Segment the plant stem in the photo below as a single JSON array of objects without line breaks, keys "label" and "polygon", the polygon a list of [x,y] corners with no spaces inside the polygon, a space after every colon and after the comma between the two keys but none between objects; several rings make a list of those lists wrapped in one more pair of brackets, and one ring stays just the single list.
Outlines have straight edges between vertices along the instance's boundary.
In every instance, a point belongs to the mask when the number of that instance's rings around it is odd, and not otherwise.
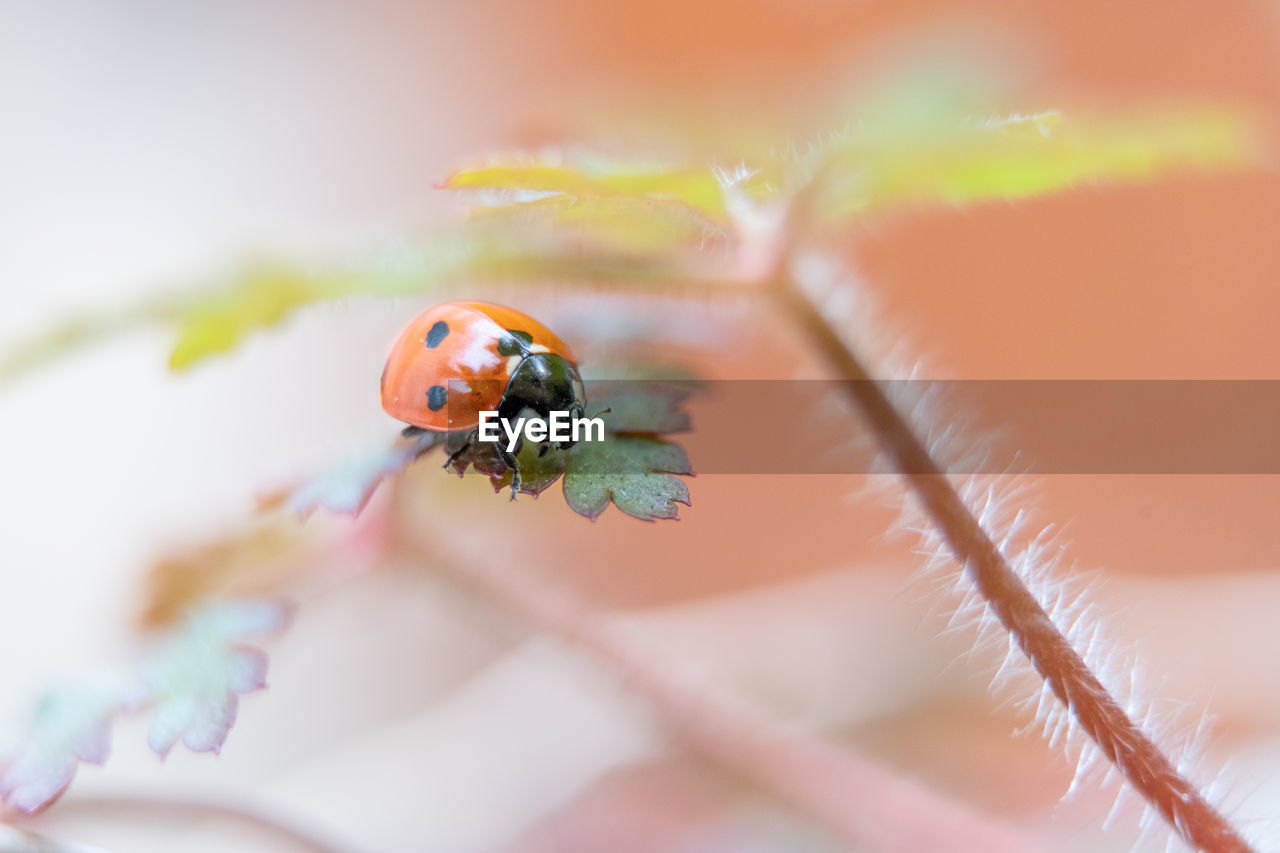
[{"label": "plant stem", "polygon": [[53,838],[14,826],[0,824],[0,849],[8,853],[108,853],[104,848],[87,846],[77,843],[60,841]]},{"label": "plant stem", "polygon": [[815,343],[846,384],[846,391],[870,424],[879,443],[939,531],[957,563],[969,572],[976,588],[1060,702],[1064,703],[1096,745],[1141,795],[1189,845],[1214,853],[1246,853],[1252,849],[1132,720],[1094,674],[1012,568],[955,489],[943,468],[934,460],[901,413],[893,405],[831,323],[790,274],[780,274],[773,290],[808,339]]},{"label": "plant stem", "polygon": [[[174,819],[182,821],[231,820],[275,839],[276,843],[311,853],[338,853],[338,848],[324,841],[263,812],[236,805],[191,799],[178,799],[146,796],[108,795],[65,797],[56,811],[57,819],[64,819],[79,812],[82,816],[96,813],[111,818],[126,817],[130,814],[152,820]],[[41,818],[47,823],[50,818]]]},{"label": "plant stem", "polygon": [[397,550],[417,558],[423,565],[449,575],[531,626],[587,652],[658,713],[664,726],[695,753],[815,819],[861,850],[898,852],[983,850],[989,853],[1031,853],[1042,848],[1034,839],[850,752],[832,746],[821,738],[784,726],[727,695],[709,688],[704,681],[682,676],[670,661],[657,659],[627,631],[526,562],[514,563],[501,558],[485,541],[471,546],[420,525],[412,530],[400,529]]}]

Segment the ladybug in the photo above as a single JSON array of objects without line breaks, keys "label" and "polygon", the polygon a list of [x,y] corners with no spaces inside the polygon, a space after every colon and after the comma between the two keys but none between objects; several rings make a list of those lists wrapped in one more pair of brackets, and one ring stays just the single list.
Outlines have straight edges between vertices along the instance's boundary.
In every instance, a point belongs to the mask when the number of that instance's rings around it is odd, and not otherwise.
[{"label": "ladybug", "polygon": [[[385,412],[408,425],[406,436],[425,431],[451,434],[450,449],[462,443],[446,462],[446,468],[477,440],[481,411],[497,411],[498,417],[514,424],[522,411],[529,408],[546,420],[552,411],[567,411],[574,420],[584,415],[585,394],[575,359],[569,347],[544,325],[525,314],[501,305],[470,301],[450,301],[431,307],[410,323],[391,349],[381,379],[381,400]],[[520,489],[520,474],[514,452],[508,450],[504,440],[495,445],[504,464],[513,471],[512,496]],[[574,442],[543,442],[538,455],[544,455],[551,443],[562,450],[573,446]]]}]

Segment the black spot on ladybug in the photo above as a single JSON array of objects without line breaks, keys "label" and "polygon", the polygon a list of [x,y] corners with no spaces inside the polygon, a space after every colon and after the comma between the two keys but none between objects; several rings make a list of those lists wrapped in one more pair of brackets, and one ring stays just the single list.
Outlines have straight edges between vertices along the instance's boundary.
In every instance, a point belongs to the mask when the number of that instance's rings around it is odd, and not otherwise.
[{"label": "black spot on ladybug", "polygon": [[444,386],[436,385],[430,388],[427,392],[428,407],[432,411],[438,411],[444,407],[447,401],[447,390]]},{"label": "black spot on ladybug", "polygon": [[503,356],[522,355],[527,353],[533,341],[532,335],[526,331],[508,329],[505,334],[498,342],[497,346],[499,354]]},{"label": "black spot on ladybug", "polygon": [[448,324],[443,321],[437,321],[430,329],[425,338],[425,344],[427,348],[435,349],[446,338],[450,330]]}]

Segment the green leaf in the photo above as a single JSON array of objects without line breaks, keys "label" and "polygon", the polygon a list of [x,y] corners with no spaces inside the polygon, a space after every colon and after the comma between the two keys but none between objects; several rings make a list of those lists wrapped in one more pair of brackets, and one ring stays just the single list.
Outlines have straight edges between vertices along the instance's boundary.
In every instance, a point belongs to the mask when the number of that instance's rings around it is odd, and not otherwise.
[{"label": "green leaf", "polygon": [[725,220],[726,212],[720,181],[710,168],[667,169],[638,166],[605,159],[588,160],[579,156],[571,164],[525,163],[498,164],[455,172],[441,184],[443,188],[462,190],[496,190],[562,194],[566,196],[633,199],[646,198],[682,203],[714,220]]},{"label": "green leaf", "polygon": [[6,351],[0,352],[0,386],[16,380],[24,374],[61,355],[97,343],[130,326],[139,324],[146,319],[140,311],[101,314],[70,318],[47,330],[39,332]]},{"label": "green leaf", "polygon": [[685,452],[677,445],[646,437],[607,435],[604,442],[583,442],[575,446],[567,461],[563,488],[566,501],[573,510],[590,519],[598,517],[612,501],[624,513],[643,520],[678,518],[678,504],[691,505],[688,486],[674,475],[689,475],[693,473]]},{"label": "green leaf", "polygon": [[584,247],[569,228],[547,227],[521,229],[499,218],[480,218],[415,248],[386,252],[340,264],[305,266],[280,263],[259,263],[202,287],[114,310],[72,319],[10,347],[0,348],[0,387],[60,357],[144,325],[159,324],[174,327],[177,336],[169,359],[172,370],[185,370],[211,357],[233,350],[252,334],[280,323],[301,307],[314,302],[365,294],[398,296],[425,293],[448,283],[476,280],[497,281],[606,283],[612,286],[642,284],[653,290],[682,287],[690,276],[668,252],[645,253],[614,246]]},{"label": "green leaf", "polygon": [[280,266],[259,266],[232,280],[227,287],[207,290],[173,302],[169,311],[177,329],[177,337],[170,356],[170,367],[176,370],[184,369],[211,355],[232,350],[249,331],[278,324],[297,307],[321,299],[340,295],[340,291],[328,277],[303,275],[298,271]]},{"label": "green leaf", "polygon": [[675,476],[693,474],[687,455],[679,445],[661,440],[660,435],[690,430],[690,417],[683,407],[686,400],[696,389],[696,382],[652,382],[598,381],[588,385],[589,412],[605,408],[610,410],[600,415],[606,426],[604,442],[579,442],[566,454],[563,490],[567,502],[574,511],[595,520],[611,502],[628,515],[645,520],[678,518],[678,503],[690,505],[690,494],[686,483]]},{"label": "green leaf", "polygon": [[542,233],[566,247],[631,254],[705,248],[728,240],[731,231],[725,226],[682,201],[647,197],[608,197],[556,194],[531,200],[475,208],[471,221],[491,227],[503,227],[517,234],[523,232]]},{"label": "green leaf", "polygon": [[191,292],[73,319],[0,353],[0,384],[11,381],[62,354],[146,323],[166,323],[177,330],[169,364],[179,370],[236,347],[251,333],[278,324],[304,304],[360,294],[401,295],[426,292],[444,283],[470,281],[565,282],[677,289],[733,269],[732,261],[703,251],[735,240],[743,206],[777,198],[782,189],[809,182],[816,222],[834,225],[910,204],[965,204],[1032,197],[1093,181],[1146,180],[1178,169],[1225,170],[1255,165],[1263,160],[1259,121],[1245,109],[1188,105],[1134,113],[1121,120],[1081,117],[1068,121],[1051,112],[981,122],[965,117],[978,114],[980,101],[964,95],[956,74],[928,75],[905,86],[889,87],[860,106],[858,131],[842,135],[796,162],[762,154],[759,162],[730,169],[653,167],[569,151],[541,161],[509,162],[454,173],[442,186],[489,193],[491,203],[476,208],[470,221],[421,245],[340,264],[315,267],[261,263]]},{"label": "green leaf", "polygon": [[1227,108],[1180,108],[1120,119],[1066,119],[1053,112],[988,121],[948,122],[925,128],[915,124],[902,131],[865,131],[825,149],[816,174],[819,209],[827,221],[859,217],[893,207],[916,203],[971,204],[989,200],[1014,200],[1042,195],[1085,183],[1147,180],[1178,170],[1220,171],[1246,167],[1259,162],[1258,134],[1250,115]]},{"label": "green leaf", "polygon": [[570,251],[612,252],[627,255],[648,253],[660,259],[661,254],[699,252],[735,238],[729,195],[759,201],[776,194],[781,175],[740,167],[728,170],[708,166],[668,169],[561,151],[538,161],[499,164],[457,172],[441,185],[447,189],[484,191],[472,216],[508,224],[508,231],[542,230]]}]

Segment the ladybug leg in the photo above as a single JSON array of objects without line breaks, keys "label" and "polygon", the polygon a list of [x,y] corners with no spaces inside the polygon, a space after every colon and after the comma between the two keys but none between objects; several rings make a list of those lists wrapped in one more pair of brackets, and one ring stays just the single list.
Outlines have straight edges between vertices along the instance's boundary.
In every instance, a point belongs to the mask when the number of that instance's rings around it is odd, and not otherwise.
[{"label": "ladybug leg", "polygon": [[[511,500],[515,500],[522,484],[519,466],[515,455],[499,445],[499,453],[504,462],[512,471],[513,475],[511,487]],[[522,438],[518,440],[515,453],[519,453],[523,440]]]},{"label": "ladybug leg", "polygon": [[473,431],[467,434],[461,446],[450,454],[442,467],[448,469],[464,454],[470,449],[477,436],[477,431]]},{"label": "ladybug leg", "polygon": [[460,457],[469,449],[469,445],[464,445],[463,447],[449,455],[441,468],[447,469],[451,467],[459,457]]}]

